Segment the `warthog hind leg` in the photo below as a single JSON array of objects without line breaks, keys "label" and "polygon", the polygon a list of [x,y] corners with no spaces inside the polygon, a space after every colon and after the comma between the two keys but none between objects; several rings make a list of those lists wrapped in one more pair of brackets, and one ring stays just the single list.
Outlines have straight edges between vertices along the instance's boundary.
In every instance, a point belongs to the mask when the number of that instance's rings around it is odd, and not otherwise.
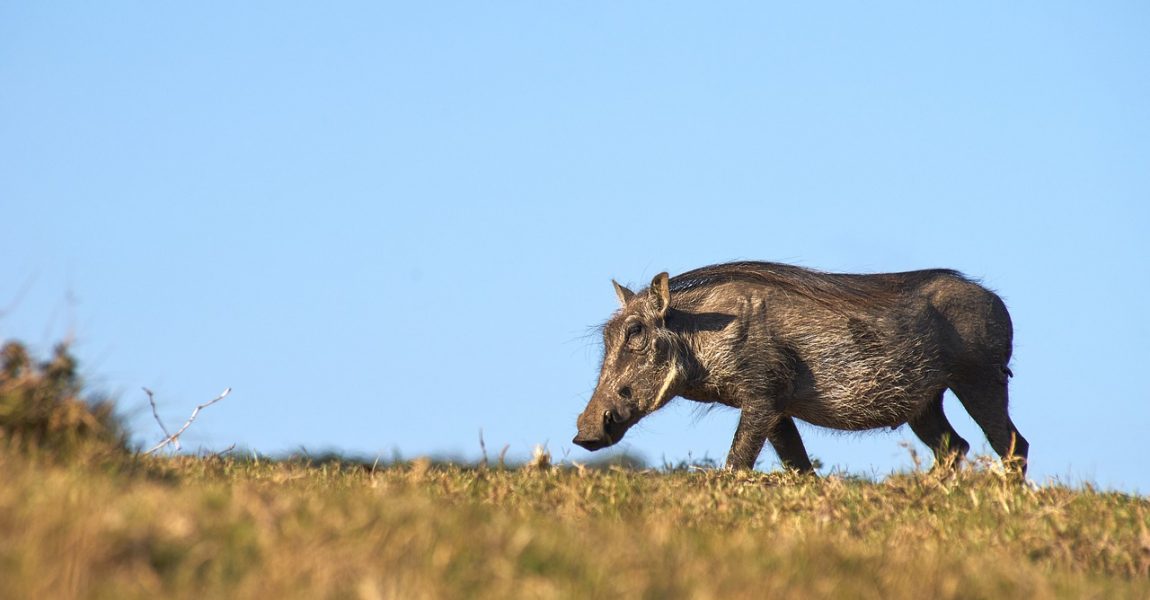
[{"label": "warthog hind leg", "polygon": [[770,429],[767,436],[783,464],[786,468],[793,469],[806,473],[813,473],[813,467],[793,418],[789,417],[781,417],[776,421],[775,426]]},{"label": "warthog hind leg", "polygon": [[917,437],[933,451],[935,462],[935,468],[954,466],[969,451],[969,443],[960,436],[947,419],[943,410],[943,400],[945,389],[938,392],[934,399],[918,414],[909,420],[909,425]]}]

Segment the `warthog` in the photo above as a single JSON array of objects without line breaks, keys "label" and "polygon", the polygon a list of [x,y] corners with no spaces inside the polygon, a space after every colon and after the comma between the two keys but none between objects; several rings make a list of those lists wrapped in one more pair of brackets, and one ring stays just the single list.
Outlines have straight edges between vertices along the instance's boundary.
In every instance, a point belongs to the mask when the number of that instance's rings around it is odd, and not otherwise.
[{"label": "warthog", "polygon": [[630,427],[678,396],[704,403],[718,403],[742,410],[727,461],[728,468],[753,468],[765,442],[769,440],[785,467],[809,472],[813,468],[793,419],[829,428],[855,431],[909,424],[914,434],[933,450],[937,464],[946,464],[969,451],[969,445],[953,428],[943,413],[943,392],[951,388],[1003,460],[1025,471],[1028,445],[1008,415],[1008,366],[1012,350],[1012,325],[1006,307],[997,295],[953,270],[930,270],[885,274],[829,274],[783,264],[759,262],[738,262],[704,267],[670,278],[663,272],[654,278],[649,288],[636,293],[613,281],[622,308],[603,326],[604,354],[598,385],[577,423],[578,433],[572,442],[592,451],[618,443]]}]

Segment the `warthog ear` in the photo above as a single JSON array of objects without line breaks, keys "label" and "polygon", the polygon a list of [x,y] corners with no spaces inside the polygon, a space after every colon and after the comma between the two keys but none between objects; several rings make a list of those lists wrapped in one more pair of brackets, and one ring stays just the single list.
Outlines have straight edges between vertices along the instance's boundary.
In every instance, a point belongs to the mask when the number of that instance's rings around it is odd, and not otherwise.
[{"label": "warthog ear", "polygon": [[634,292],[627,288],[619,284],[612,278],[612,283],[616,293],[622,306],[626,306],[627,302],[634,296]]},{"label": "warthog ear", "polygon": [[669,278],[668,273],[664,272],[655,276],[650,287],[650,296],[653,307],[660,316],[665,316],[670,304]]}]

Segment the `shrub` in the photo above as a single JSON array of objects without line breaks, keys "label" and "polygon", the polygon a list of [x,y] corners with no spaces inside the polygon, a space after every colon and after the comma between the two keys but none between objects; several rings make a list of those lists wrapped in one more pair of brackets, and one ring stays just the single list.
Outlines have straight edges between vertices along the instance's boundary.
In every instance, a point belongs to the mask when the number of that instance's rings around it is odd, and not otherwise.
[{"label": "shrub", "polygon": [[35,361],[21,342],[8,341],[0,349],[0,446],[20,451],[40,451],[67,458],[82,449],[121,452],[127,449],[125,430],[111,403],[103,398],[82,398],[83,382],[77,372],[77,364],[66,343],[57,344],[49,361]]}]

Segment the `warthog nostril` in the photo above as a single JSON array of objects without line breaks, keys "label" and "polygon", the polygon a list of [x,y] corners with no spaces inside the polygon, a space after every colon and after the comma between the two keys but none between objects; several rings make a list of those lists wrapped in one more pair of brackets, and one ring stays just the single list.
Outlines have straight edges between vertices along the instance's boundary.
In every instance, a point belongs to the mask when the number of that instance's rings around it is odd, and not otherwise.
[{"label": "warthog nostril", "polygon": [[622,398],[627,399],[631,399],[632,395],[632,389],[628,386],[623,386],[618,389],[618,393]]}]

